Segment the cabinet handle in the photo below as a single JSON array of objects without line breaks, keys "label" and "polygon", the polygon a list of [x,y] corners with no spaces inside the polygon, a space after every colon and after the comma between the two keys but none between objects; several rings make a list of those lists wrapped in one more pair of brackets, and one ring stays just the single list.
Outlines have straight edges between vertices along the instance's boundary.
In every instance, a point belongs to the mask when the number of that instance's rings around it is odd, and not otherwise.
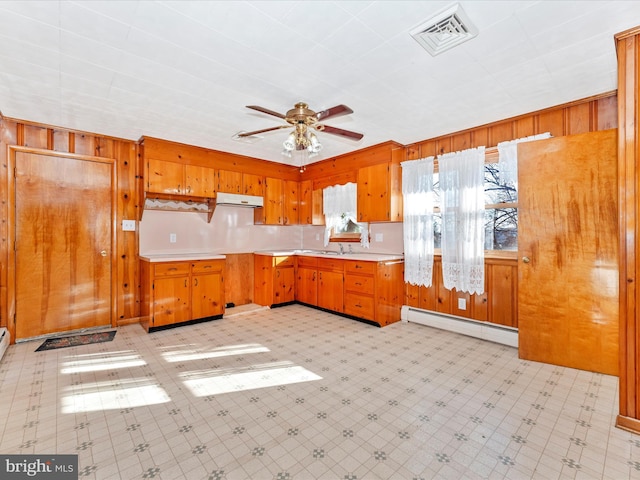
[{"label": "cabinet handle", "polygon": [[364,268],[360,265],[356,264],[355,267],[357,269],[359,269]]},{"label": "cabinet handle", "polygon": [[171,267],[167,270],[170,271],[174,271],[178,270],[177,267]]},{"label": "cabinet handle", "polygon": [[194,286],[198,286],[198,279],[196,278],[193,280],[195,281]]},{"label": "cabinet handle", "polygon": [[522,259],[523,263],[530,263],[530,258],[528,256],[524,256]]},{"label": "cabinet handle", "polygon": [[187,280],[186,278],[184,282],[184,287],[188,287]]},{"label": "cabinet handle", "polygon": [[313,273],[313,278],[312,278],[314,282],[316,279],[316,272]]},{"label": "cabinet handle", "polygon": [[279,277],[280,275],[280,270],[276,270],[276,276]]},{"label": "cabinet handle", "polygon": [[358,282],[355,282],[355,285],[360,286],[362,286],[362,283]]}]

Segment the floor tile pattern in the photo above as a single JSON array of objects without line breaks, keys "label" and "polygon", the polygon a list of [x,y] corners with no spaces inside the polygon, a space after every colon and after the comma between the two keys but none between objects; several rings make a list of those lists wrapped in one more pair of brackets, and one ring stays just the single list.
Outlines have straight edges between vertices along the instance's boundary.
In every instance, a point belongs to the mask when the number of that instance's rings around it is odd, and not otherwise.
[{"label": "floor tile pattern", "polygon": [[214,321],[147,334],[139,325],[120,327],[113,342],[34,353],[39,342],[26,342],[11,346],[0,364],[0,409],[4,414],[0,429],[0,453],[78,453],[81,479],[297,480],[314,479],[640,479],[640,437],[613,427],[617,410],[617,378],[518,359],[516,349],[415,324],[400,322],[382,329],[296,304],[282,308],[254,310]]}]

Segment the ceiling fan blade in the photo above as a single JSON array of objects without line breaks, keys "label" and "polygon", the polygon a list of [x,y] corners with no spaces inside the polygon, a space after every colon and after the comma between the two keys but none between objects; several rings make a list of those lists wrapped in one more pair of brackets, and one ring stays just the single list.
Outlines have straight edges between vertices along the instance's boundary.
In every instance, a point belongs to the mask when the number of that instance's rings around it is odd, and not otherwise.
[{"label": "ceiling fan blade", "polygon": [[264,113],[275,116],[282,119],[285,119],[285,115],[265,108],[263,107],[250,105],[245,107]]},{"label": "ceiling fan blade", "polygon": [[279,125],[281,126],[272,127],[264,129],[248,132],[242,132],[237,134],[238,137],[246,137],[254,135],[271,131],[278,130],[284,128],[289,128],[292,126],[290,125]]},{"label": "ceiling fan blade", "polygon": [[331,117],[335,117],[339,116],[353,113],[353,110],[345,105],[341,104],[322,111],[317,113],[316,116],[319,121],[324,120]]},{"label": "ceiling fan blade", "polygon": [[329,126],[325,124],[320,131],[349,138],[355,140],[361,140],[364,136],[363,134],[338,128]]}]

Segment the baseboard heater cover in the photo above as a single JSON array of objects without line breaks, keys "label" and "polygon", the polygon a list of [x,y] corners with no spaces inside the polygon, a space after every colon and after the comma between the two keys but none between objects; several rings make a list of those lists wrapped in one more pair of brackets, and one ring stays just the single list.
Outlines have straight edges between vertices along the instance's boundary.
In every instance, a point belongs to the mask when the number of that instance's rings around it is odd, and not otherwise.
[{"label": "baseboard heater cover", "polygon": [[8,328],[0,328],[0,359],[1,361],[10,343],[10,335],[7,329]]},{"label": "baseboard heater cover", "polygon": [[514,328],[453,316],[440,314],[433,312],[405,305],[402,305],[401,314],[402,321],[416,323],[473,337],[517,348],[518,346],[518,330]]}]

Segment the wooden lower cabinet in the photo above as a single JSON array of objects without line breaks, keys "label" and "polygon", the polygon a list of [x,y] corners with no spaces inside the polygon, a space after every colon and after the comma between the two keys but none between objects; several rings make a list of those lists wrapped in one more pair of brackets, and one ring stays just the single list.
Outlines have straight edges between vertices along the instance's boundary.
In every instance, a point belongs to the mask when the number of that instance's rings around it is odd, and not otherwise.
[{"label": "wooden lower cabinet", "polygon": [[343,291],[344,277],[342,260],[323,258],[318,258],[318,307],[330,310],[339,313],[344,313],[344,295]]},{"label": "wooden lower cabinet", "polygon": [[296,289],[295,298],[299,302],[315,306],[317,306],[318,298],[318,284],[317,257],[297,257]]},{"label": "wooden lower cabinet", "polygon": [[260,305],[271,306],[289,303],[295,301],[295,256],[278,256],[254,254],[254,302]]},{"label": "wooden lower cabinet", "polygon": [[142,288],[141,315],[147,319],[143,325],[148,331],[151,329],[209,317],[220,317],[224,314],[225,304],[223,277],[224,263],[223,259],[167,262],[153,262],[142,258],[141,263],[141,282]]}]

